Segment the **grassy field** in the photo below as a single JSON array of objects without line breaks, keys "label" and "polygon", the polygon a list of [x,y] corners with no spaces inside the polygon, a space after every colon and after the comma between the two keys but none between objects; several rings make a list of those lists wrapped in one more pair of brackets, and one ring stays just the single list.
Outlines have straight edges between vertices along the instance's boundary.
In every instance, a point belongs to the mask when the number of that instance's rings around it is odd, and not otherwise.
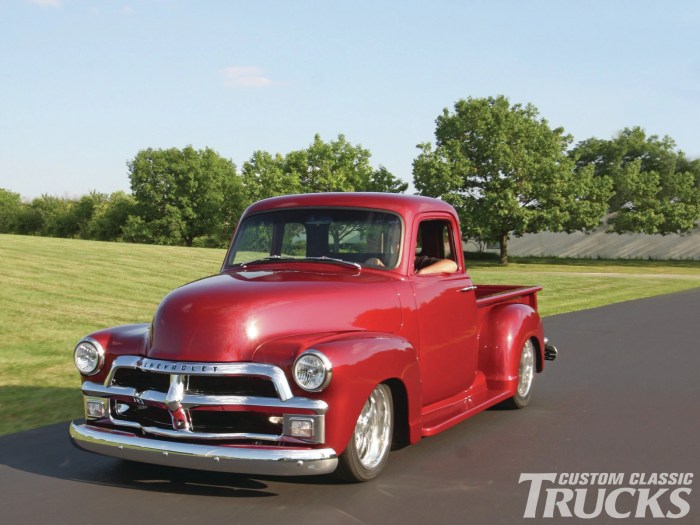
[{"label": "grassy field", "polygon": [[[107,326],[150,321],[156,306],[165,294],[178,285],[218,272],[224,255],[224,250],[166,247],[4,235],[0,235],[0,435],[79,417],[82,413],[79,378],[72,361],[72,349],[81,336]],[[540,297],[540,308],[543,316],[599,306],[610,303],[700,287],[700,262],[659,262],[530,259],[516,261],[507,267],[479,260],[469,266],[475,283],[540,284],[545,288]]]},{"label": "grassy field", "polygon": [[476,261],[468,265],[473,280],[478,284],[504,284],[543,285],[543,290],[538,294],[540,315],[545,316],[602,306],[608,304],[680,291],[700,286],[700,261],[646,261],[624,260],[616,261],[602,260],[541,258],[511,259],[511,263],[505,268],[494,262]]}]

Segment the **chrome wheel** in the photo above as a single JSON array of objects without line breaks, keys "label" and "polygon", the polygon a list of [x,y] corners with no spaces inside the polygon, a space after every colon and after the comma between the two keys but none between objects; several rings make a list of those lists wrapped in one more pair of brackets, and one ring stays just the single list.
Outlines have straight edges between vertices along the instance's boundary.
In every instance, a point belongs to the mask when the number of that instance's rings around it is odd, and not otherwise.
[{"label": "chrome wheel", "polygon": [[529,339],[524,342],[521,353],[518,371],[518,382],[512,397],[502,402],[501,406],[508,408],[521,409],[528,405],[531,397],[534,378],[536,370],[536,360],[535,347],[533,341]]},{"label": "chrome wheel", "polygon": [[529,396],[533,381],[535,364],[534,348],[532,343],[529,339],[523,347],[519,369],[519,377],[517,389],[518,395],[522,398],[526,398]]},{"label": "chrome wheel", "polygon": [[384,458],[390,448],[391,440],[391,422],[392,416],[391,411],[390,394],[385,386],[379,385],[372,393],[366,402],[357,421],[354,433],[355,448],[361,465],[368,470],[374,469]]},{"label": "chrome wheel", "polygon": [[342,480],[353,482],[360,482],[369,480],[377,476],[386,462],[391,447],[393,434],[393,402],[391,390],[387,385],[381,384],[374,388],[361,410],[354,429],[346,449],[341,455],[337,473]]}]

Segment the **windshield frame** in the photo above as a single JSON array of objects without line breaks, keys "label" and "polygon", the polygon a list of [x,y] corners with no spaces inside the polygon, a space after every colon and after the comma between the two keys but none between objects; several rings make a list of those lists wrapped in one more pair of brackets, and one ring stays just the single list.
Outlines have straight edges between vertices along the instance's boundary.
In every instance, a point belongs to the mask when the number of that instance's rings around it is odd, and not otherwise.
[{"label": "windshield frame", "polygon": [[[402,216],[398,213],[390,210],[370,207],[340,206],[295,206],[263,210],[243,216],[240,221],[225,257],[222,271],[234,269],[245,269],[253,263],[256,265],[267,264],[312,263],[331,263],[335,260],[339,266],[353,267],[357,269],[370,268],[385,271],[397,271],[400,267],[403,259],[406,230],[406,225]],[[327,214],[330,210],[373,213],[378,213],[396,218],[400,231],[398,239],[398,253],[394,264],[390,267],[372,264],[362,261],[342,258],[343,253],[327,254],[320,256],[307,256],[289,257],[281,254],[277,256],[272,254],[250,261],[233,262],[238,247],[247,221],[267,215],[271,216],[300,212],[300,213],[317,211],[321,214]],[[292,221],[286,223],[280,220],[280,224],[290,224]]]}]

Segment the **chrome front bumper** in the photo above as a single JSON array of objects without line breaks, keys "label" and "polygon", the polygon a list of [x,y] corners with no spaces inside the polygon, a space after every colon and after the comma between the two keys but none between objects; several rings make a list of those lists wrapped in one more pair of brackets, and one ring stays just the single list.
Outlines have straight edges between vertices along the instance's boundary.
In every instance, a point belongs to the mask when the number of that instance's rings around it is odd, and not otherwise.
[{"label": "chrome front bumper", "polygon": [[87,451],[123,459],[161,465],[202,470],[263,475],[286,476],[319,475],[333,472],[336,468],[338,461],[336,452],[330,448],[319,449],[267,448],[251,448],[240,446],[231,447],[159,440],[140,436],[133,433],[107,429],[73,421],[70,428],[70,436],[75,445]]}]

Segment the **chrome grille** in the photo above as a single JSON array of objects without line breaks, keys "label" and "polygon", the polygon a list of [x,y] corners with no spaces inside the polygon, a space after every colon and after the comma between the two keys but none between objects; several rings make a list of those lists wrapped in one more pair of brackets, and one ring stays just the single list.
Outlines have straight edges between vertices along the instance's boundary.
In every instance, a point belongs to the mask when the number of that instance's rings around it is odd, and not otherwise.
[{"label": "chrome grille", "polygon": [[245,376],[190,376],[186,390],[188,393],[206,395],[245,396],[272,397],[277,398],[277,393],[274,384],[269,378],[264,378]]},{"label": "chrome grille", "polygon": [[[190,394],[207,395],[277,397],[277,393],[272,379],[249,376],[213,376],[191,375],[185,378],[185,392]],[[114,371],[111,384],[115,386],[130,387],[139,392],[150,390],[165,393],[169,392],[170,374],[147,371],[131,368],[119,368]]]},{"label": "chrome grille", "polygon": [[241,433],[253,433],[258,434],[281,435],[282,431],[281,416],[279,423],[272,423],[268,414],[249,412],[233,412],[202,410],[191,410],[192,432],[217,433],[226,433],[230,434]]},{"label": "chrome grille", "polygon": [[166,393],[169,387],[169,375],[143,371],[139,369],[131,368],[120,368],[115,370],[111,383],[112,385],[126,387],[131,387],[140,392],[151,390]]},{"label": "chrome grille", "polygon": [[[111,399],[109,419],[113,425],[139,429],[144,433],[170,438],[192,440],[213,440],[281,442],[286,440],[284,433],[284,421],[287,416],[302,415],[315,418],[320,429],[324,429],[324,416],[328,405],[323,401],[293,396],[283,371],[274,365],[254,363],[188,363],[164,361],[128,356],[122,356],[115,359],[104,385],[86,381],[83,385],[84,395]],[[324,436],[322,431],[314,442],[322,442]]]}]

